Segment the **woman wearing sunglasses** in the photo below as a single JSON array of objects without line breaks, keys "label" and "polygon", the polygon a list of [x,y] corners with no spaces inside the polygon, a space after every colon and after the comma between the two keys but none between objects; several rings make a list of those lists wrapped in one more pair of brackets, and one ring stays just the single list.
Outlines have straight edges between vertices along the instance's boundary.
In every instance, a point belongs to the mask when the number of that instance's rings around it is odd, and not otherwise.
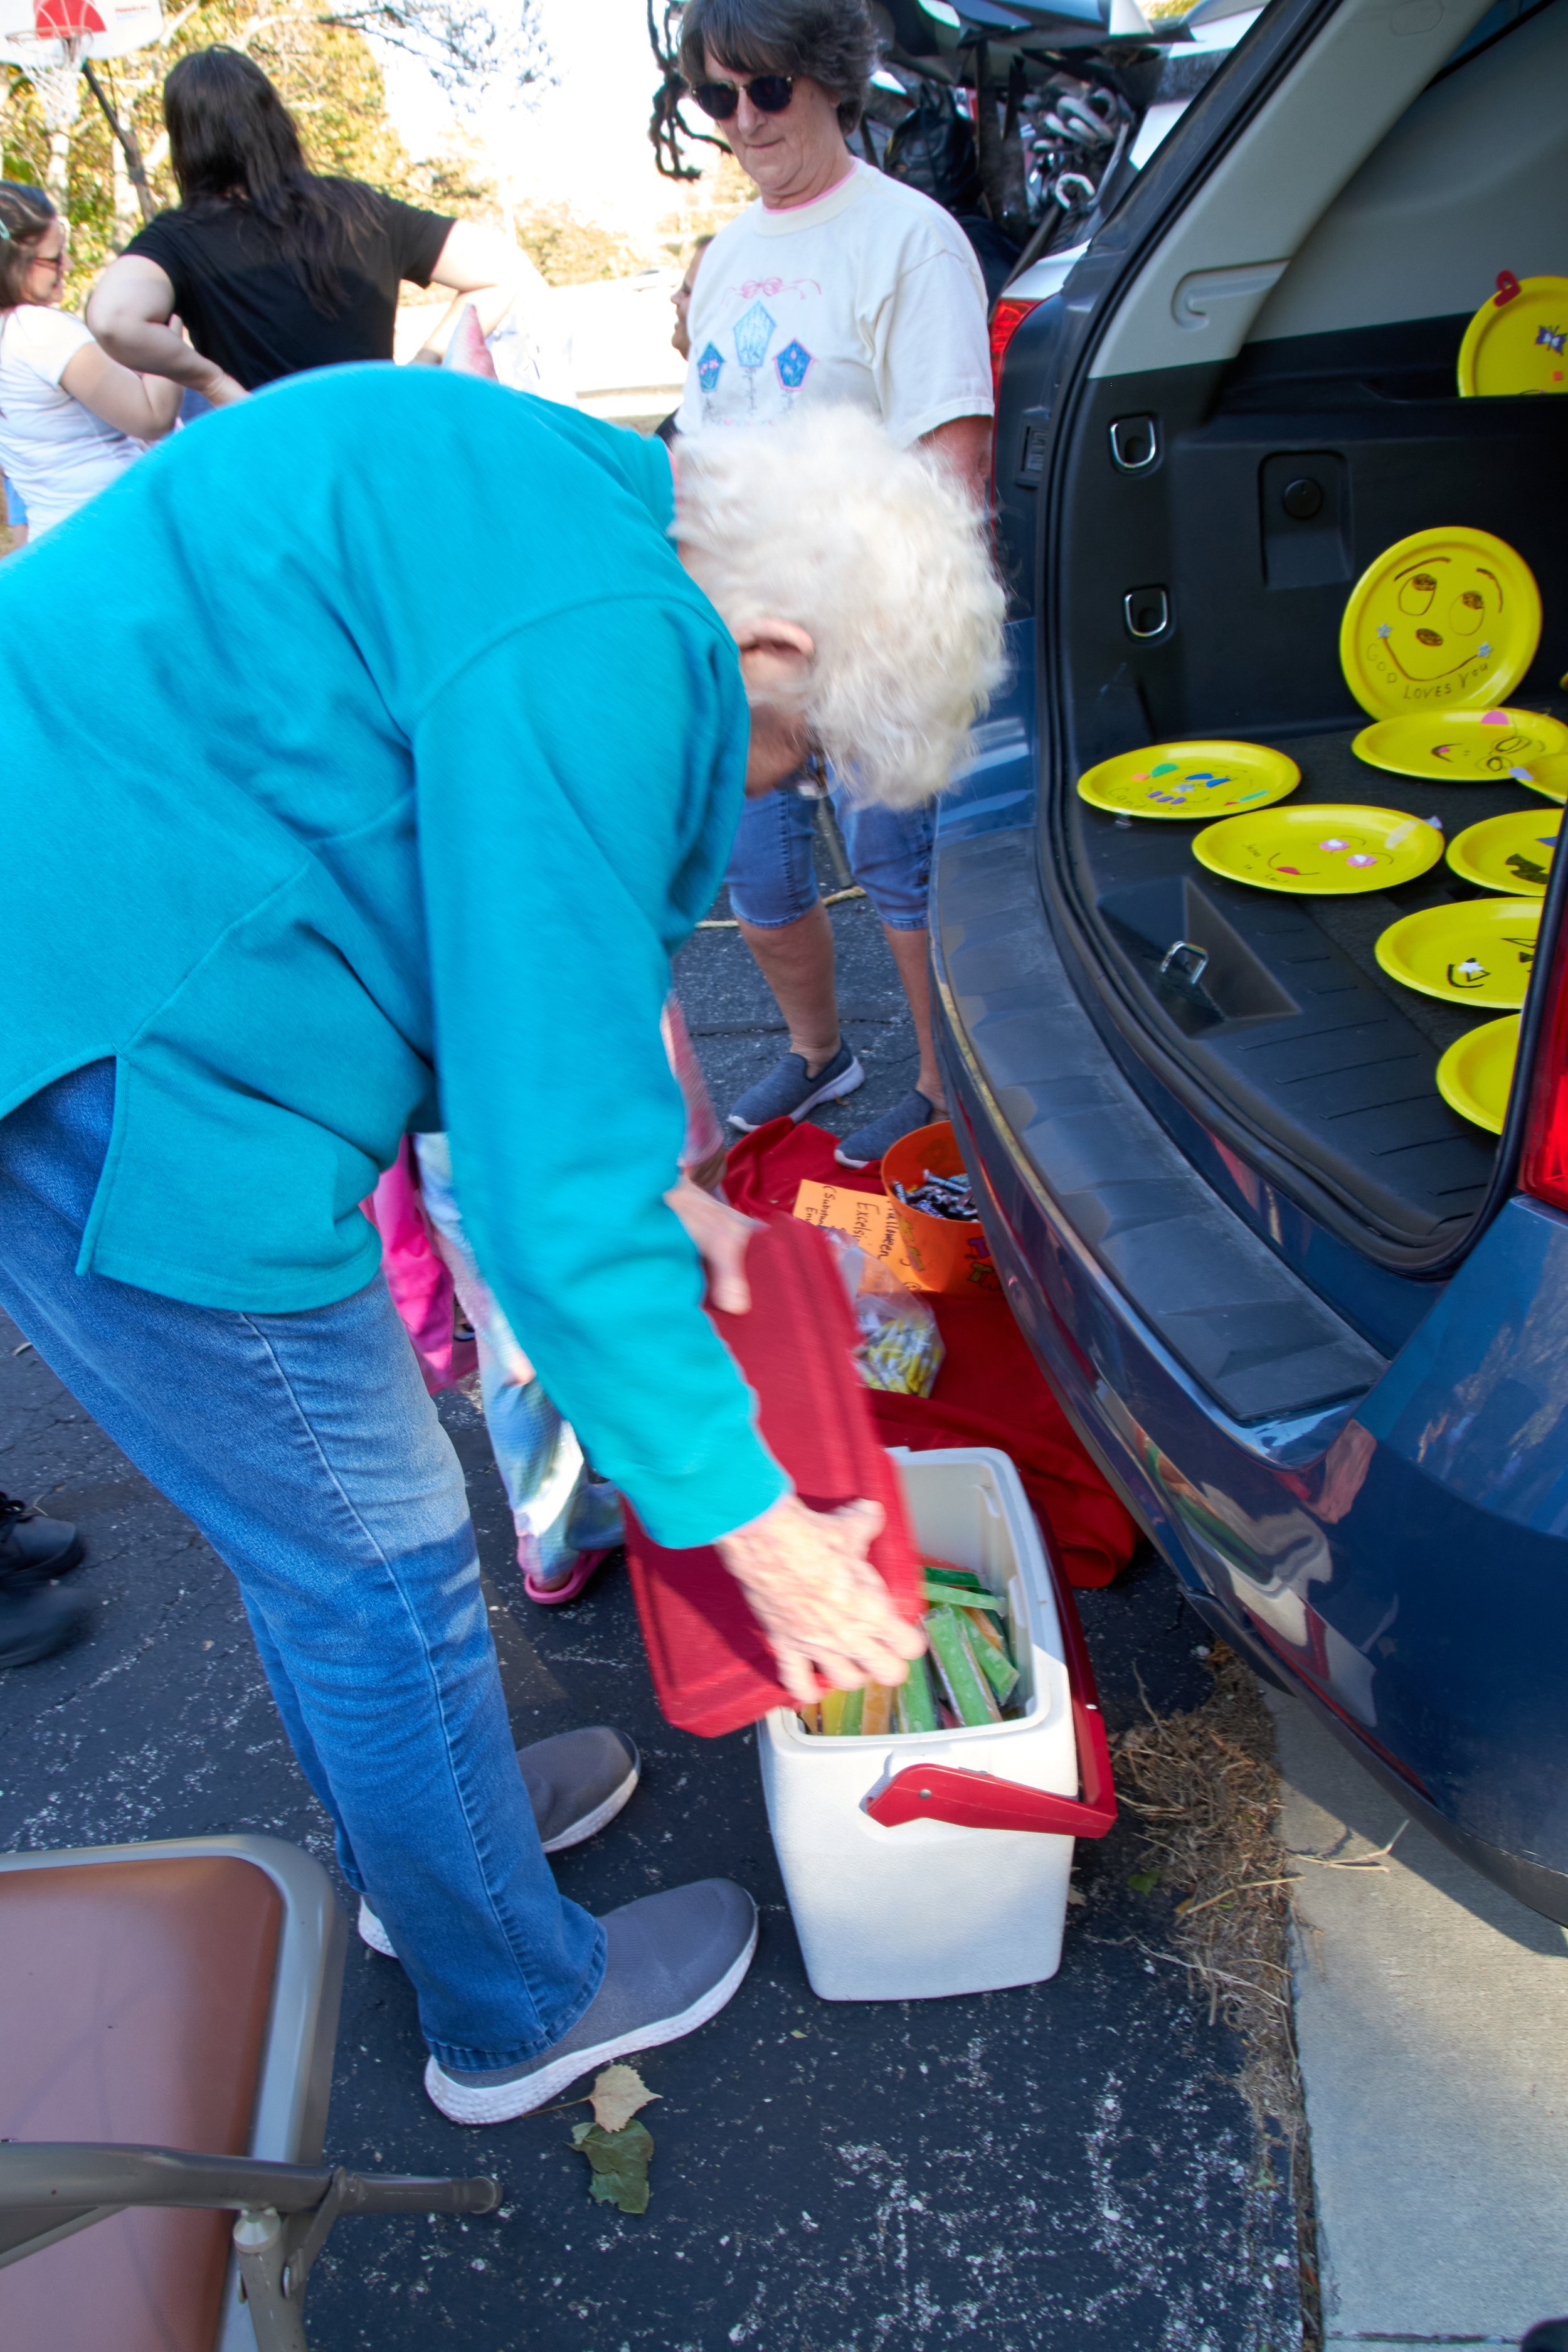
[{"label": "woman wearing sunglasses", "polygon": [[[689,320],[690,353],[678,429],[774,425],[801,404],[852,403],[875,414],[899,443],[930,451],[984,499],[993,406],[984,280],[959,225],[930,199],[854,158],[846,141],[859,121],[876,46],[865,0],[688,0],[679,63],[698,105],[714,121],[758,191],[758,201],[714,237],[693,290]],[[865,1072],[838,1027],[832,929],[814,878],[812,805],[792,782],[745,809],[728,877],[732,910],[788,1024],[790,1052],[734,1104],[730,1124],[745,1131],[778,1117],[798,1118],[859,1087]],[[850,779],[828,776],[852,867],[881,922],[913,1015],[921,1055],[913,1087],[891,1109],[845,1137],[837,1157],[850,1166],[871,1164],[900,1136],[942,1115],[945,1106],[931,1032],[926,896],[933,824],[930,807],[863,806]]]},{"label": "woman wearing sunglasses", "polygon": [[179,391],[160,378],[145,378],[109,358],[79,320],[59,306],[67,262],[66,225],[42,189],[0,181],[0,464],[33,538],[54,527],[118,476],[141,455],[146,443],[170,432],[178,412]]}]

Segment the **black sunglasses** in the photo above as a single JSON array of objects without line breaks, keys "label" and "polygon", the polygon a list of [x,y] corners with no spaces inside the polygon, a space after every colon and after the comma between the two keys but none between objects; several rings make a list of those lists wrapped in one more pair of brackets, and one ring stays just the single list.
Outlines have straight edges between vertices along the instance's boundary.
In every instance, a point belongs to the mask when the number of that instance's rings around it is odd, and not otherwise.
[{"label": "black sunglasses", "polygon": [[[794,77],[768,73],[750,79],[742,86],[752,105],[763,114],[775,115],[788,110],[793,95]],[[692,94],[700,107],[711,120],[729,121],[738,110],[740,89],[727,83],[706,82],[695,87]]]}]

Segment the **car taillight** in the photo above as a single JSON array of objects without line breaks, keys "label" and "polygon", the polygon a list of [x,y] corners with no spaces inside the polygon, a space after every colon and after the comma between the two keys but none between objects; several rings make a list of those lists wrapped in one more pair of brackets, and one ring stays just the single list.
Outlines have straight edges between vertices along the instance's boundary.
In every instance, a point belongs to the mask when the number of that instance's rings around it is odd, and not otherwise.
[{"label": "car taillight", "polygon": [[1568,1211],[1568,932],[1559,939],[1547,1010],[1536,1052],[1531,1097],[1521,1179],[1524,1190],[1561,1210]]},{"label": "car taillight", "polygon": [[994,394],[999,394],[1000,374],[1006,351],[1023,321],[1038,305],[1036,299],[1012,299],[1003,296],[996,303],[990,317],[989,340]]}]

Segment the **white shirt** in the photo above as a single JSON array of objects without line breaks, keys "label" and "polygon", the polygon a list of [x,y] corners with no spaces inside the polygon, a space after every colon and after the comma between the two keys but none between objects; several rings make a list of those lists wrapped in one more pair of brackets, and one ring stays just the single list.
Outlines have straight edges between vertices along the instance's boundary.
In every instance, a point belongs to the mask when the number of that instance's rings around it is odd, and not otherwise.
[{"label": "white shirt", "polygon": [[0,314],[0,467],[26,506],[29,540],[58,523],[110,482],[142,453],[143,446],[101,420],[60,386],[60,375],[78,352],[94,341],[84,323],[65,311],[37,305],[23,305]]},{"label": "white shirt", "polygon": [[852,403],[870,408],[905,446],[956,417],[994,413],[984,285],[973,248],[957,223],[931,199],[859,161],[847,179],[812,204],[772,211],[757,201],[717,235],[700,262],[689,313],[690,356],[677,425],[685,434],[710,425],[749,425],[776,421],[801,401]]}]

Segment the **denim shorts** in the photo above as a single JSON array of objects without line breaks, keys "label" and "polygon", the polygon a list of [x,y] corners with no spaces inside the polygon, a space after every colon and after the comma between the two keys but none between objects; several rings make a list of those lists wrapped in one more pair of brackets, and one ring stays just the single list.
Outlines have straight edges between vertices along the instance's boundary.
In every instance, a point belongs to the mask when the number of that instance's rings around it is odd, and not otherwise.
[{"label": "denim shorts", "polygon": [[[789,783],[745,803],[726,878],[733,914],[758,928],[780,928],[800,919],[818,901],[814,854],[814,803]],[[836,784],[830,793],[852,871],[879,918],[892,929],[915,930],[924,927],[935,818],[933,807],[904,811],[856,803],[843,787]]]},{"label": "denim shorts", "polygon": [[26,527],[27,520],[27,511],[21,496],[7,476],[4,482],[5,492],[5,520],[13,528]]}]

